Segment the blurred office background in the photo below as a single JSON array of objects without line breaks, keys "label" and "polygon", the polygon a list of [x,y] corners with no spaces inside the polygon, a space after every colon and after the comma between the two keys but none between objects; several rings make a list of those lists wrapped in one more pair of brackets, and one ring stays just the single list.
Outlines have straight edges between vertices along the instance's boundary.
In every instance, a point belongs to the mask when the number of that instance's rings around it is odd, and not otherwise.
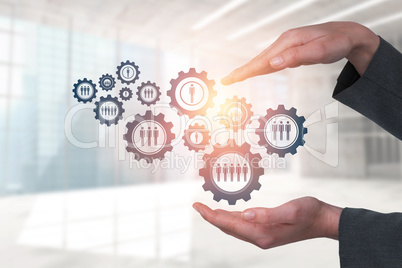
[{"label": "blurred office background", "polygon": [[[367,119],[341,104],[333,104],[332,91],[345,61],[330,65],[303,67],[249,80],[230,87],[220,86],[219,79],[257,55],[285,30],[300,26],[328,21],[349,20],[364,24],[398,48],[402,49],[400,26],[402,22],[402,2],[395,0],[340,1],[320,0],[285,1],[269,0],[218,0],[213,1],[177,0],[167,1],[145,0],[88,1],[37,0],[6,1],[0,0],[0,169],[0,261],[4,267],[276,267],[339,267],[337,242],[323,239],[313,240],[265,251],[225,235],[205,222],[191,208],[193,201],[202,201],[215,208],[240,210],[254,206],[276,206],[297,197],[311,195],[340,206],[364,207],[385,212],[401,210],[401,153],[402,143]],[[70,143],[65,134],[65,119],[69,110],[78,104],[71,91],[75,82],[85,77],[97,82],[103,73],[115,74],[116,66],[127,59],[135,61],[141,69],[139,82],[154,81],[162,88],[161,104],[170,102],[166,95],[170,79],[191,67],[207,71],[209,79],[215,79],[218,95],[213,113],[224,99],[236,95],[248,98],[256,115],[264,115],[266,109],[282,103],[288,108],[294,107],[312,123],[314,115],[320,114],[322,119],[310,126],[305,145],[322,154],[336,156],[331,165],[316,158],[304,148],[298,148],[298,154],[286,158],[286,168],[269,169],[261,179],[262,189],[252,193],[252,199],[247,203],[241,200],[233,207],[212,200],[212,194],[201,189],[203,182],[193,166],[184,173],[174,168],[154,172],[131,165],[121,137],[125,126],[105,128],[94,117],[92,104],[87,104],[74,117],[70,125],[76,138],[84,142],[96,142],[97,147],[88,149],[79,148]],[[146,112],[135,98],[125,104],[126,116]],[[176,112],[162,108],[169,121],[175,122],[174,132],[178,138],[182,136]],[[188,157],[193,156],[178,140],[172,153]],[[338,116],[327,119],[325,110],[328,105],[337,111]],[[328,152],[327,142],[339,144]],[[328,129],[327,124],[334,124],[335,128]]]}]

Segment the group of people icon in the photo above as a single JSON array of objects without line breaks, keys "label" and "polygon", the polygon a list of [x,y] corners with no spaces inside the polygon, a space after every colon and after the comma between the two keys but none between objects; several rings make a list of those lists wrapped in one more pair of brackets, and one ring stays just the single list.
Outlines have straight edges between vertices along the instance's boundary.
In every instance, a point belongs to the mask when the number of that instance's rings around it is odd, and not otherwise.
[{"label": "group of people icon", "polygon": [[238,109],[231,109],[229,113],[229,116],[235,125],[238,124],[239,121],[241,121],[242,113],[241,109],[237,108]]},{"label": "group of people icon", "polygon": [[117,108],[113,103],[112,105],[102,106],[101,111],[101,115],[104,116],[113,116],[117,115]]},{"label": "group of people icon", "polygon": [[286,132],[286,140],[288,140],[289,142],[290,137],[291,125],[289,121],[287,121],[285,125],[282,120],[281,122],[280,120],[279,125],[275,120],[272,125],[273,140],[277,140],[277,133],[279,130],[279,137],[281,141],[283,140],[284,132]]},{"label": "group of people icon", "polygon": [[233,163],[229,165],[225,163],[222,167],[221,164],[217,163],[215,167],[216,177],[217,181],[219,182],[221,178],[221,174],[223,173],[223,178],[225,183],[227,180],[228,174],[230,174],[230,181],[233,182],[234,174],[238,175],[237,176],[237,180],[239,183],[241,176],[241,174],[243,174],[244,180],[246,183],[248,172],[249,172],[247,164],[244,164],[244,166],[242,166],[238,163],[235,167]]},{"label": "group of people icon", "polygon": [[[153,131],[150,126],[146,131],[144,127],[141,127],[140,132],[141,145],[142,147],[145,146],[145,140],[147,140],[147,146],[152,146],[152,140],[153,142],[153,146],[156,146],[159,135],[159,131],[157,127],[155,127]],[[153,140],[152,138],[153,136]]]},{"label": "group of people icon", "polygon": [[91,89],[91,87],[89,86],[80,86],[80,90],[81,96],[86,96],[90,95]]},{"label": "group of people icon", "polygon": [[154,89],[152,88],[145,88],[144,91],[145,98],[153,98],[154,93]]},{"label": "group of people icon", "polygon": [[109,79],[105,79],[107,80],[104,80],[103,85],[107,87],[111,86],[112,83],[111,82]]}]

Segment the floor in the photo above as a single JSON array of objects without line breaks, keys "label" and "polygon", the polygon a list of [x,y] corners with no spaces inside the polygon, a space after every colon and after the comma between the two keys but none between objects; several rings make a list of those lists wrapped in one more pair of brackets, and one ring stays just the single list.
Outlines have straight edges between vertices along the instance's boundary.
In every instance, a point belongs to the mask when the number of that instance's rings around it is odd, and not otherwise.
[{"label": "floor", "polygon": [[0,199],[0,262],[4,268],[27,267],[33,268],[62,267],[202,267],[339,267],[338,252],[338,242],[326,239],[318,239],[301,242],[269,250],[262,250],[254,246],[228,236],[204,221],[191,207],[193,201],[201,201],[215,208],[233,209],[239,210],[255,206],[276,206],[297,197],[309,195],[340,206],[363,207],[383,212],[400,211],[402,206],[402,182],[395,180],[377,180],[299,178],[288,175],[265,176],[261,178],[262,186],[260,190],[252,193],[252,198],[249,202],[239,201],[235,208],[228,205],[223,201],[217,203],[213,201],[211,193],[202,191],[202,180],[144,185],[46,194],[8,197]]}]

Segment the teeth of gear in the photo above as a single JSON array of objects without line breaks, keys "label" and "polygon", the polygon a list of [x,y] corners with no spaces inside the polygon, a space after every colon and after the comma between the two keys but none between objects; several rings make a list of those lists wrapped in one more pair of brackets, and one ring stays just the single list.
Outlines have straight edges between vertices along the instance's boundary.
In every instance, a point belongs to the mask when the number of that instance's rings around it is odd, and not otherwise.
[{"label": "teeth of gear", "polygon": [[[131,99],[133,95],[133,93],[131,89],[127,87],[122,88],[119,92],[119,94],[120,98],[124,101],[127,101]],[[127,92],[127,94],[124,93]]]},{"label": "teeth of gear", "polygon": [[[95,113],[95,119],[99,120],[101,124],[105,124],[109,127],[112,124],[117,124],[118,121],[123,118],[122,114],[126,111],[123,107],[123,103],[119,101],[117,97],[113,97],[109,94],[106,98],[102,96],[101,95],[100,100],[99,102],[95,102],[95,107],[93,110]],[[100,109],[101,109],[102,104],[107,103],[105,102],[110,102],[114,103],[117,107],[118,112],[117,116],[112,119],[109,120],[102,117]]]},{"label": "teeth of gear", "polygon": [[[130,62],[128,59],[126,62],[121,62],[121,63],[117,68],[117,72],[116,70],[117,77],[122,83],[126,83],[128,85],[135,82],[139,77],[140,71],[139,72],[139,68],[134,62]],[[122,77],[121,74],[121,70],[126,66],[130,66],[135,70],[135,74],[131,79]]]},{"label": "teeth of gear", "polygon": [[[144,115],[136,114],[134,121],[126,123],[127,133],[123,135],[123,139],[127,141],[128,145],[126,148],[127,152],[134,154],[136,160],[144,159],[148,163],[152,163],[154,159],[158,159],[162,160],[165,156],[164,156],[166,152],[171,151],[173,148],[171,144],[172,140],[175,138],[175,134],[171,132],[173,125],[171,122],[166,122],[164,119],[165,116],[161,113],[155,116],[152,112],[148,110]],[[166,142],[161,150],[153,154],[146,154],[137,149],[135,145],[134,146],[133,135],[134,130],[142,121],[149,120],[155,121],[162,125],[166,133]]]},{"label": "teeth of gear", "polygon": [[[82,80],[78,80],[77,83],[74,84],[74,87],[72,91],[74,94],[74,99],[75,97],[78,101],[79,102],[87,103],[88,102],[92,102],[92,101],[96,96],[97,91],[96,86],[92,81],[93,80],[87,80],[89,79],[85,78]],[[82,83],[86,83],[91,85],[93,89],[93,94],[88,98],[81,98],[78,93],[79,88]]]},{"label": "teeth of gear", "polygon": [[[233,129],[234,132],[236,132],[240,129],[244,130],[246,126],[250,123],[250,119],[253,114],[251,110],[252,105],[246,102],[246,99],[244,98],[239,99],[237,96],[233,96],[233,98],[231,99],[226,99],[224,104],[220,105],[220,111],[217,115],[221,117],[220,123],[226,127],[228,129]],[[230,124],[234,122],[228,113],[231,108],[240,108],[242,112],[241,121],[239,124],[234,125]]]},{"label": "teeth of gear", "polygon": [[[205,164],[203,168],[199,170],[199,175],[203,177],[205,182],[202,188],[206,191],[211,191],[214,195],[213,199],[218,202],[222,199],[227,200],[230,205],[235,205],[237,200],[243,199],[245,201],[251,200],[251,192],[254,190],[259,190],[261,186],[258,178],[264,174],[264,169],[260,167],[255,167],[252,163],[257,166],[261,159],[262,159],[260,154],[252,154],[250,151],[250,145],[246,143],[239,147],[234,140],[229,140],[227,146],[219,145],[221,144],[214,145],[214,151],[210,154],[204,155],[203,160]],[[236,153],[247,159],[250,165],[251,176],[247,185],[239,191],[235,192],[227,192],[217,186],[213,181],[213,170],[214,164],[220,156],[230,153]]]},{"label": "teeth of gear", "polygon": [[[114,77],[112,75],[106,74],[107,75],[102,75],[102,76],[99,80],[99,82],[100,86],[103,90],[108,91],[112,90],[114,87],[116,82],[115,81]],[[110,81],[110,85],[105,84],[106,81]]]},{"label": "teeth of gear", "polygon": [[[180,72],[178,78],[170,80],[171,89],[167,91],[167,95],[171,98],[170,106],[177,109],[179,115],[187,114],[191,119],[197,115],[205,115],[207,110],[212,103],[213,98],[218,94],[213,88],[215,84],[215,80],[207,80],[207,74],[204,70],[200,73],[196,72],[195,68],[190,68],[188,73]],[[193,77],[201,80],[207,85],[208,89],[208,100],[204,106],[196,110],[187,110],[180,106],[176,98],[176,93],[177,87],[181,81],[189,77]]]},{"label": "teeth of gear", "polygon": [[[284,105],[278,105],[277,110],[272,110],[271,108],[266,111],[268,113],[264,117],[260,117],[258,121],[260,124],[255,133],[259,136],[259,140],[258,144],[266,148],[268,154],[276,153],[280,157],[284,157],[286,153],[291,153],[293,156],[297,151],[297,147],[304,145],[305,141],[303,139],[305,133],[306,135],[309,130],[302,125],[305,121],[304,115],[299,117],[296,113],[298,111],[293,107],[289,110],[285,109]],[[280,114],[287,115],[293,119],[296,123],[299,131],[298,136],[295,142],[290,147],[286,148],[276,148],[272,146],[268,142],[265,137],[265,127],[268,122],[272,117]]]},{"label": "teeth of gear", "polygon": [[[206,128],[204,125],[200,125],[197,123],[193,124],[195,125],[190,125],[188,129],[184,131],[184,137],[183,135],[184,145],[188,147],[190,151],[192,150],[197,152],[201,150],[205,150],[205,149],[209,143],[210,139],[210,133]],[[191,136],[193,132],[197,132],[201,133],[202,137],[202,141],[198,144],[192,142],[191,140]]]},{"label": "teeth of gear", "polygon": [[[161,93],[160,91],[160,87],[155,84],[157,83],[152,83],[149,81],[145,82],[147,83],[142,82],[142,84],[138,87],[136,88],[138,89],[136,93],[138,97],[136,98],[143,104],[141,105],[145,105],[149,106],[155,104],[156,104],[156,102],[160,100]],[[151,87],[155,89],[156,98],[151,101],[149,101],[141,97],[142,90],[146,87]]]}]

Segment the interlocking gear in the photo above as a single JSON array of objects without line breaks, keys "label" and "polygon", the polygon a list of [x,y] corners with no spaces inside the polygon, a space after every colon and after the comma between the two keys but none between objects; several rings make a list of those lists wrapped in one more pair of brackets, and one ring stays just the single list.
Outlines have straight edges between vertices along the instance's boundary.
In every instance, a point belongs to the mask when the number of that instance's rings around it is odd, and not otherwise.
[{"label": "interlocking gear", "polygon": [[[210,154],[204,155],[203,160],[205,164],[203,168],[199,170],[199,175],[203,177],[205,182],[202,188],[206,191],[211,191],[214,195],[213,199],[218,202],[222,199],[227,200],[230,205],[235,205],[237,200],[242,199],[245,201],[251,200],[251,192],[254,190],[259,190],[261,186],[259,182],[259,177],[264,174],[264,169],[259,166],[258,164],[262,158],[260,154],[252,154],[250,151],[250,146],[247,142],[240,146],[238,146],[234,140],[229,140],[227,145],[216,144],[212,153]],[[214,166],[218,158],[228,154],[236,154],[245,158],[249,164],[251,173],[250,178],[245,186],[240,190],[232,192],[226,191],[217,186],[216,182],[214,180]]]},{"label": "interlocking gear", "polygon": [[[267,113],[264,117],[260,117],[258,121],[260,124],[255,133],[259,136],[259,140],[258,144],[266,148],[268,154],[276,153],[280,157],[284,157],[286,153],[296,154],[298,146],[303,146],[305,142],[303,139],[305,133],[306,135],[308,131],[303,125],[305,121],[305,117],[300,115],[300,117],[296,115],[297,110],[293,107],[289,110],[285,109],[284,105],[278,105],[277,110],[272,110],[271,108],[266,111]],[[294,120],[294,123],[297,127],[297,131],[295,140],[290,145],[285,148],[276,148],[267,140],[266,135],[266,126],[273,117],[283,115],[288,117]]]},{"label": "interlocking gear", "polygon": [[112,90],[114,87],[116,82],[115,81],[114,77],[112,75],[106,74],[107,75],[102,75],[102,77],[100,77],[99,82],[100,86],[103,90],[108,91]]},{"label": "interlocking gear", "polygon": [[[171,151],[173,148],[171,144],[172,140],[175,138],[175,134],[171,132],[173,125],[171,122],[166,122],[164,119],[165,116],[161,113],[155,116],[149,109],[144,115],[136,114],[134,121],[127,123],[126,127],[128,132],[122,138],[127,141],[128,144],[126,148],[127,152],[130,152],[134,154],[136,160],[144,159],[148,163],[152,163],[154,159],[163,159],[166,152]],[[147,153],[136,145],[136,141],[134,137],[134,132],[139,125],[144,122],[146,123],[147,121],[151,121],[161,125],[165,133],[165,141],[161,148],[156,151],[151,153]]]},{"label": "interlocking gear", "polygon": [[[197,115],[206,115],[206,110],[212,106],[212,102],[213,98],[218,94],[213,88],[215,81],[207,79],[207,74],[204,70],[200,73],[196,72],[195,68],[190,68],[188,73],[180,72],[178,78],[170,80],[171,89],[167,91],[167,95],[171,98],[170,106],[177,109],[179,115],[187,114],[191,119]],[[197,105],[189,104],[184,101],[182,97],[181,90],[185,86],[186,82],[196,84],[202,89],[203,96]],[[187,109],[182,106],[186,105],[189,107],[193,106],[192,109]],[[190,93],[192,96],[195,93]],[[205,95],[207,95],[205,99]]]},{"label": "interlocking gear", "polygon": [[119,92],[119,95],[122,100],[127,101],[131,99],[133,95],[133,93],[131,89],[127,87],[122,88]]},{"label": "interlocking gear", "polygon": [[250,119],[253,114],[251,110],[252,105],[246,102],[246,99],[244,98],[239,99],[236,95],[231,99],[226,99],[224,104],[220,105],[220,111],[217,115],[221,117],[220,122],[223,125],[228,129],[233,129],[234,132],[236,132],[240,129],[245,129],[246,125],[250,124]]},{"label": "interlocking gear", "polygon": [[[161,93],[160,91],[160,87],[156,85],[156,83],[148,81],[146,83],[142,82],[142,84],[136,89],[138,89],[136,93],[138,97],[136,98],[144,105],[150,106],[151,105],[156,104],[156,102],[160,100]],[[148,90],[150,89],[153,91],[147,93],[146,90]]]},{"label": "interlocking gear", "polygon": [[[186,146],[190,149],[188,150],[193,150],[197,152],[201,150],[205,150],[205,149],[209,143],[210,139],[210,133],[206,128],[204,125],[200,125],[197,123],[193,124],[195,125],[190,125],[189,128],[184,131],[184,137],[183,135],[184,145]],[[200,140],[200,143],[194,142],[193,143],[192,136],[193,132],[194,133],[196,134],[193,134],[198,136],[193,137],[193,139]]]},{"label": "interlocking gear", "polygon": [[123,107],[123,103],[119,101],[117,97],[113,97],[109,94],[106,98],[102,96],[101,95],[100,100],[99,102],[95,102],[95,107],[93,110],[95,113],[95,119],[99,119],[100,123],[109,126],[112,124],[117,124],[118,121],[123,118],[122,114],[126,111]]},{"label": "interlocking gear", "polygon": [[116,70],[117,77],[122,83],[126,83],[128,85],[135,82],[139,77],[140,72],[138,67],[134,62],[130,62],[128,59],[126,62],[121,62],[121,63],[117,68],[117,72]]},{"label": "interlocking gear", "polygon": [[97,91],[96,86],[92,81],[93,80],[87,80],[89,79],[85,78],[82,80],[78,80],[74,85],[74,87],[72,91],[74,94],[74,98],[75,98],[80,102],[86,103],[88,102],[92,102],[92,101],[96,96]]}]

